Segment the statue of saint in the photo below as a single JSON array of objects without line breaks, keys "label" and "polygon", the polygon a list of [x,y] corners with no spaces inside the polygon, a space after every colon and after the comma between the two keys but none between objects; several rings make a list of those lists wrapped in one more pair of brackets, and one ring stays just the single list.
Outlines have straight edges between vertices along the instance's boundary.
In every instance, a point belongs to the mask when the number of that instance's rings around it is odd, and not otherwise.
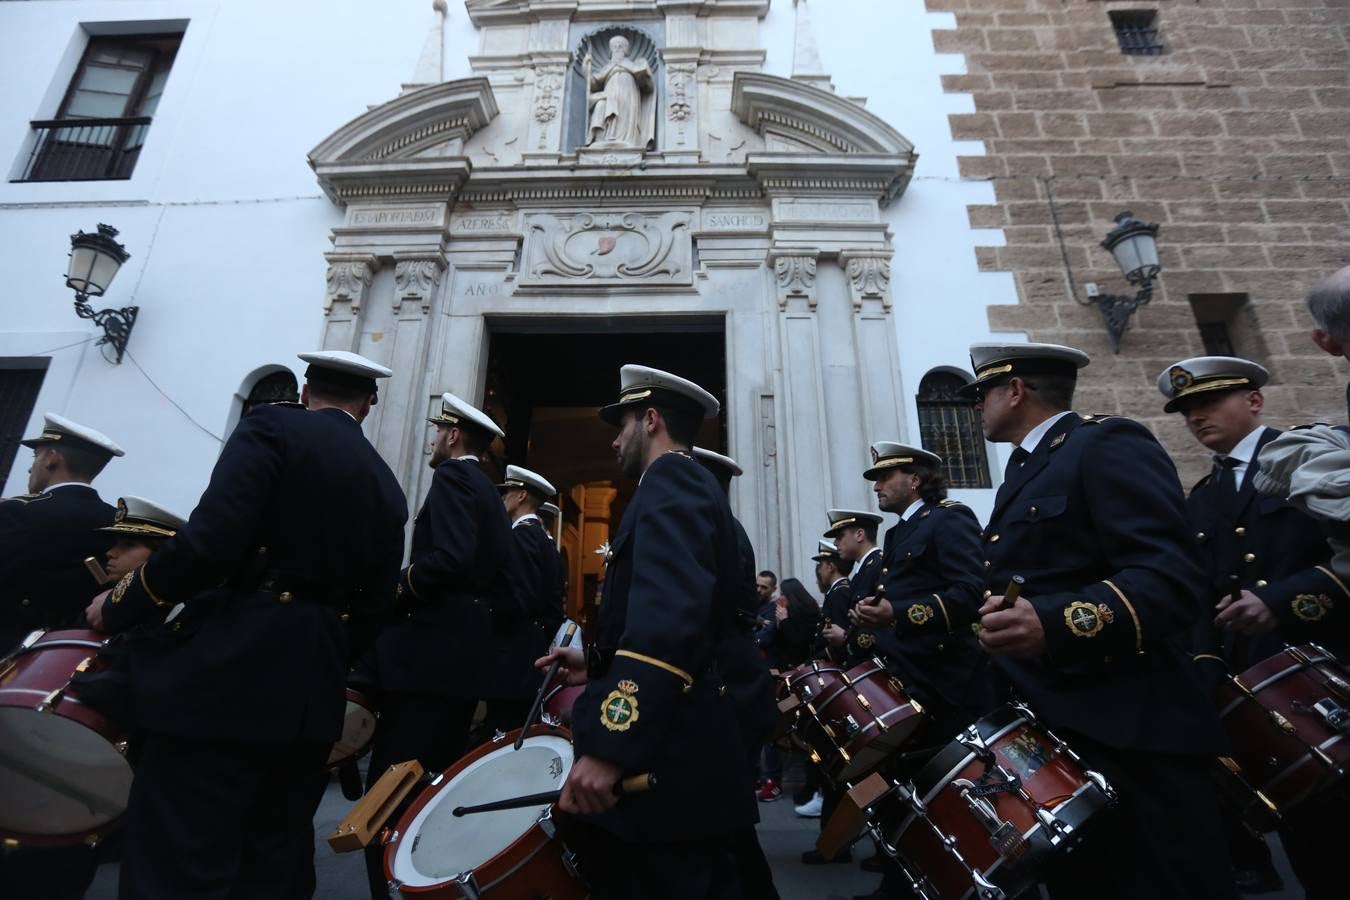
[{"label": "statue of saint", "polygon": [[583,61],[583,73],[586,77],[587,89],[588,129],[587,146],[603,148],[633,148],[644,149],[654,133],[654,84],[652,74],[646,61],[629,59],[630,43],[626,37],[617,34],[609,40],[611,59],[598,71],[592,72],[592,59],[589,52]]}]

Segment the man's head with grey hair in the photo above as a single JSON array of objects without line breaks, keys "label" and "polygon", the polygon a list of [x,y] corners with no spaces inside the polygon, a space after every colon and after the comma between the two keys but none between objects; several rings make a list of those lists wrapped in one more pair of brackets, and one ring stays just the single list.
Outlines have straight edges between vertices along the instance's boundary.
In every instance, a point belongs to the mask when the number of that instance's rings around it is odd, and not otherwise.
[{"label": "man's head with grey hair", "polygon": [[1312,340],[1328,354],[1343,356],[1350,360],[1350,265],[1329,275],[1311,291],[1307,298],[1307,305],[1315,323]]}]

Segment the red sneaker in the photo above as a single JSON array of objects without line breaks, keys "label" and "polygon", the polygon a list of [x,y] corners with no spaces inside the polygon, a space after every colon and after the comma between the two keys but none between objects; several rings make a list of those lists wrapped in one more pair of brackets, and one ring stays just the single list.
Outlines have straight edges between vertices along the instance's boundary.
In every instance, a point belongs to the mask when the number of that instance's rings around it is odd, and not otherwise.
[{"label": "red sneaker", "polygon": [[764,780],[763,784],[757,793],[757,799],[761,802],[771,802],[779,799],[782,795],[781,787],[779,783],[776,779],[769,778]]}]

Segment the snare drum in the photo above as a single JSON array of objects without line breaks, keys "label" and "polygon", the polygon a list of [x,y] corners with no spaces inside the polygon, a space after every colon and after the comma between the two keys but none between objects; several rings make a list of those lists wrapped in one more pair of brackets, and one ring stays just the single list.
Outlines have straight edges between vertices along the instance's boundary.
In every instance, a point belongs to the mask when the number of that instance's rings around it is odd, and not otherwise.
[{"label": "snare drum", "polygon": [[880,660],[871,659],[845,671],[833,663],[814,661],[790,673],[787,679],[789,689],[801,702],[802,708],[798,713],[798,737],[812,750],[812,759],[821,764],[827,776],[836,781],[852,783],[877,770],[887,758],[906,742],[922,722],[923,708],[907,696],[900,682],[889,674]]},{"label": "snare drum", "polygon": [[367,695],[349,686],[346,690],[346,708],[341,736],[331,749],[326,768],[331,771],[357,761],[369,752],[373,743],[377,720],[377,711],[373,700]]},{"label": "snare drum", "polygon": [[1101,775],[1086,769],[1071,749],[1039,724],[1025,707],[1006,705],[973,725],[938,754],[879,807],[870,828],[887,853],[897,858],[913,883],[916,894],[928,900],[1015,896],[1039,880],[1047,859],[1074,846],[1088,821],[1114,802],[1114,793]]},{"label": "snare drum", "polygon": [[384,852],[384,867],[391,887],[405,897],[431,900],[486,897],[495,900],[532,900],[543,896],[556,900],[584,900],[588,893],[575,874],[569,850],[557,839],[550,805],[454,817],[452,809],[529,794],[560,789],[573,765],[573,748],[568,730],[538,724],[528,730],[520,751],[512,748],[519,729],[487,743],[470,752],[428,785],[399,819]]},{"label": "snare drum", "polygon": [[585,685],[566,685],[558,683],[552,686],[545,697],[542,708],[544,714],[550,718],[553,723],[570,727],[571,721],[572,708],[585,689]]},{"label": "snare drum", "polygon": [[126,745],[122,731],[102,714],[81,703],[70,684],[74,673],[99,669],[97,658],[106,636],[88,629],[68,629],[33,633],[14,653],[0,662],[0,801],[0,837],[27,846],[67,846],[81,843],[96,844],[125,811],[133,772],[125,754]]},{"label": "snare drum", "polygon": [[1288,648],[1220,684],[1218,693],[1221,719],[1235,752],[1222,762],[1252,791],[1244,797],[1243,819],[1258,831],[1270,830],[1300,803],[1342,782],[1350,753],[1350,674],[1329,652],[1314,644]]}]

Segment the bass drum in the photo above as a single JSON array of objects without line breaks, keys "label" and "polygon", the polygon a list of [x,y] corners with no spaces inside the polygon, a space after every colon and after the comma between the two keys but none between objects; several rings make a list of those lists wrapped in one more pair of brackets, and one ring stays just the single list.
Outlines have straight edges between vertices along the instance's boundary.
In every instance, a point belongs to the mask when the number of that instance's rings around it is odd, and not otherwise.
[{"label": "bass drum", "polygon": [[107,637],[87,628],[33,632],[15,652],[0,662],[0,799],[0,838],[24,846],[63,846],[98,843],[124,812],[132,780],[132,768],[125,754],[127,744],[120,729],[102,714],[81,703],[70,683],[76,673],[98,671],[98,655]]},{"label": "bass drum", "polygon": [[459,817],[453,815],[454,808],[560,789],[573,765],[573,748],[568,730],[543,724],[528,728],[520,751],[513,748],[519,729],[476,748],[434,780],[401,815],[384,850],[384,867],[391,887],[404,897],[431,900],[486,897],[495,900],[584,900],[588,892],[575,873],[570,852],[557,837],[552,804]]}]

